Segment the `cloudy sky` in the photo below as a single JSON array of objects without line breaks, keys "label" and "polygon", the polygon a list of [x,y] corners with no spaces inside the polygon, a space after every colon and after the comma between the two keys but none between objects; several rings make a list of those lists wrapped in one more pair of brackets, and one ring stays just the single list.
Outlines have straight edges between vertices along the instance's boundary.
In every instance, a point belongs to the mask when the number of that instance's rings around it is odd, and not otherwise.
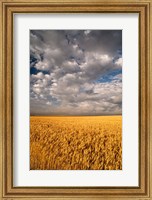
[{"label": "cloudy sky", "polygon": [[122,30],[31,30],[30,33],[30,109],[31,115],[117,115],[122,113]]}]

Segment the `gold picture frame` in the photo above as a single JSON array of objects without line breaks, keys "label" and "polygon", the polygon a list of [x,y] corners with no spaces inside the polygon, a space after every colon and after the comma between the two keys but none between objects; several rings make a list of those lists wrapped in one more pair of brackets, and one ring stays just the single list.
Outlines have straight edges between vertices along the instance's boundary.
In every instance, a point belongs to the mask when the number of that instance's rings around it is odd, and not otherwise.
[{"label": "gold picture frame", "polygon": [[[152,0],[97,0],[93,1],[89,0],[85,1],[77,0],[70,1],[70,0],[23,0],[0,0],[0,15],[1,17],[0,28],[0,92],[1,96],[0,101],[0,178],[0,199],[14,200],[21,199],[78,199],[122,199],[129,200],[138,199],[148,200],[152,199],[152,121],[151,123],[152,115],[151,103],[152,93],[152,22]],[[93,13],[139,13],[139,187],[13,187],[13,117],[13,13]]]}]

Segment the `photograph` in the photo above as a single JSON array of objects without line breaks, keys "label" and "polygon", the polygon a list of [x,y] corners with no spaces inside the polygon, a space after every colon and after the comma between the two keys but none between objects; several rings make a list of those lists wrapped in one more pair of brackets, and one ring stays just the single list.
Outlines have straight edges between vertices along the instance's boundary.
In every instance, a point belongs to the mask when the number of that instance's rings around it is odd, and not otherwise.
[{"label": "photograph", "polygon": [[122,30],[30,30],[30,170],[122,170]]}]

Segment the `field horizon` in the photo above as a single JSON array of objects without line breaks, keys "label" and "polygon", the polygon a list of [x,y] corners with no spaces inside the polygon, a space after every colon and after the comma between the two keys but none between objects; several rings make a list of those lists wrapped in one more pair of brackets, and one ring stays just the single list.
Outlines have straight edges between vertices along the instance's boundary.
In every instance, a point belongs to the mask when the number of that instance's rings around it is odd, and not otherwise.
[{"label": "field horizon", "polygon": [[104,117],[109,116],[109,117],[112,116],[110,117],[119,116],[123,116],[119,114],[118,115],[114,114],[115,115],[30,115],[30,117],[102,117],[106,116]]}]

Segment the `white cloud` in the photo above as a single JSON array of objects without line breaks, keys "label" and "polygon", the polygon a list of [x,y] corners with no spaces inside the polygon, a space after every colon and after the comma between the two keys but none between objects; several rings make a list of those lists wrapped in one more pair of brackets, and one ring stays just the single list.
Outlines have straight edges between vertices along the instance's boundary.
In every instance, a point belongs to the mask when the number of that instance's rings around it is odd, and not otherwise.
[{"label": "white cloud", "polygon": [[119,67],[120,68],[122,68],[122,61],[123,63],[122,58],[118,58],[115,62],[115,65]]},{"label": "white cloud", "polygon": [[41,89],[38,87],[33,87],[33,91],[37,94],[40,94],[41,93]]},{"label": "white cloud", "polygon": [[88,30],[84,31],[85,35],[88,35],[91,31],[92,30]]},{"label": "white cloud", "polygon": [[32,78],[37,79],[42,79],[44,76],[45,75],[41,72],[37,73],[36,75],[34,74],[32,74]]},{"label": "white cloud", "polygon": [[37,63],[36,62],[35,68],[39,70],[45,70],[43,71],[48,70],[49,70],[49,65],[47,61],[42,61],[44,62],[40,61]]}]

